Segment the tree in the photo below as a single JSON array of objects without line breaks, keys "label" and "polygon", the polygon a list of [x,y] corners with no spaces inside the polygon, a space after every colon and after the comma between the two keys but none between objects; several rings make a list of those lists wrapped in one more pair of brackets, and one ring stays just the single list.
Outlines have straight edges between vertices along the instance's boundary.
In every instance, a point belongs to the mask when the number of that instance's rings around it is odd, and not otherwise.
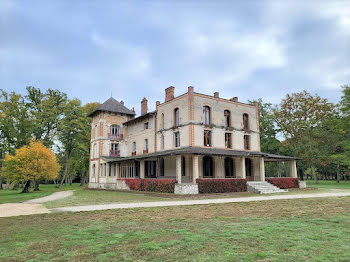
[{"label": "tree", "polygon": [[13,181],[20,182],[25,182],[25,186],[22,193],[29,193],[30,181],[36,181],[40,179],[44,179],[51,180],[56,178],[58,174],[60,167],[56,160],[55,155],[46,147],[39,141],[31,141],[28,146],[24,146],[19,149],[17,149],[14,156],[7,154],[3,162],[2,173],[4,177],[9,178]]},{"label": "tree", "polygon": [[74,99],[68,102],[64,110],[64,117],[60,122],[58,126],[58,137],[62,146],[64,153],[64,170],[62,179],[60,184],[57,185],[57,188],[61,186],[65,180],[68,174],[71,159],[73,152],[78,146],[80,141],[84,135],[84,130],[86,127],[86,117],[83,112],[80,100]]},{"label": "tree", "polygon": [[278,125],[286,140],[288,140],[289,144],[293,149],[294,153],[301,156],[307,160],[309,168],[309,170],[312,174],[317,184],[317,172],[314,161],[317,157],[317,148],[315,148],[315,144],[314,129],[333,114],[334,108],[333,104],[322,98],[317,95],[312,96],[309,92],[304,91],[299,93],[287,94],[286,98],[282,100],[281,104],[273,110]]}]

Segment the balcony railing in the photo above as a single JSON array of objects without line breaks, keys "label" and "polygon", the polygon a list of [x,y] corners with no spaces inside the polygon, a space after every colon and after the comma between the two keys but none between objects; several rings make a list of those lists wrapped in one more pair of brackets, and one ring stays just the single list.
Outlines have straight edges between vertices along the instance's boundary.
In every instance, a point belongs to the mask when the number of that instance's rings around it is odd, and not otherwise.
[{"label": "balcony railing", "polygon": [[148,149],[144,149],[143,152],[143,154],[147,154],[148,153]]},{"label": "balcony railing", "polygon": [[108,133],[108,138],[112,140],[123,140],[123,134],[114,134]]},{"label": "balcony railing", "polygon": [[136,152],[132,152],[132,156],[135,156],[136,154]]},{"label": "balcony railing", "polygon": [[120,150],[110,150],[110,156],[113,157],[120,157]]}]

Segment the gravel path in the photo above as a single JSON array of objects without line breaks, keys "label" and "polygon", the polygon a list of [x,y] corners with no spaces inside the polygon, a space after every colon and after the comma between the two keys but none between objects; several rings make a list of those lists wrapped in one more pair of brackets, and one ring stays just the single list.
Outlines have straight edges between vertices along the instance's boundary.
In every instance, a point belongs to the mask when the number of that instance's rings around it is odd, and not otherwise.
[{"label": "gravel path", "polygon": [[73,195],[73,191],[71,190],[66,190],[68,191],[64,191],[56,192],[48,196],[40,198],[29,200],[22,203],[29,204],[39,204],[51,201],[62,199]]},{"label": "gravel path", "polygon": [[6,204],[0,204],[0,217],[7,217],[25,215],[42,214],[46,213],[50,213],[50,210],[46,208],[40,204],[34,204],[14,203],[8,203]]},{"label": "gravel path", "polygon": [[230,198],[214,199],[192,200],[173,201],[151,202],[134,203],[116,204],[91,205],[83,206],[74,206],[70,207],[54,208],[50,210],[53,212],[67,212],[94,211],[99,210],[118,209],[133,208],[154,207],[177,206],[197,205],[210,204],[232,203],[249,202],[257,201],[276,200],[296,199],[311,198],[337,197],[350,196],[350,192],[342,192],[338,193],[321,193],[309,194],[287,195],[265,196],[250,197]]}]

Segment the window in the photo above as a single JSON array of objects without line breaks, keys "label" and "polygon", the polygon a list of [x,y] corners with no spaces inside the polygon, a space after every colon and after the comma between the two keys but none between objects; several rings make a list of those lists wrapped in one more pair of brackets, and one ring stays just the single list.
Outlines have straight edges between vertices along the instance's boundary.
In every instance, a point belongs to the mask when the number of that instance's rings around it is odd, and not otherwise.
[{"label": "window", "polygon": [[163,151],[165,147],[164,134],[161,134],[161,148]]},{"label": "window", "polygon": [[225,147],[228,148],[232,148],[232,134],[230,133],[225,133]]},{"label": "window", "polygon": [[208,106],[204,106],[203,109],[203,121],[204,125],[210,125],[211,121],[210,112],[210,107]]},{"label": "window", "polygon": [[248,114],[244,113],[243,116],[243,128],[245,132],[249,132],[249,118]]},{"label": "window", "polygon": [[111,177],[112,175],[112,164],[108,164],[110,163],[107,164],[109,168],[108,169],[108,176]]},{"label": "window", "polygon": [[116,176],[116,173],[117,163],[112,163],[111,165],[112,173],[111,171],[111,176]]},{"label": "window", "polygon": [[145,139],[144,142],[144,153],[148,153],[148,139]]},{"label": "window", "polygon": [[150,123],[146,122],[144,124],[144,130],[149,129],[149,124]]},{"label": "window", "polygon": [[175,108],[174,111],[174,125],[175,127],[179,126],[179,108]]},{"label": "window", "polygon": [[99,136],[98,135],[98,128],[96,124],[95,126],[95,137]]},{"label": "window", "polygon": [[92,169],[92,176],[95,176],[96,172],[96,166],[97,165],[93,164]]},{"label": "window", "polygon": [[120,127],[117,125],[111,125],[110,130],[111,135],[116,136],[120,134]]},{"label": "window", "polygon": [[97,156],[97,144],[95,143],[93,147],[93,158],[96,158]]},{"label": "window", "polygon": [[225,177],[227,178],[231,178],[229,177],[233,178],[234,176],[234,163],[232,158],[228,157],[226,157],[224,163],[225,161]]},{"label": "window", "polygon": [[165,166],[164,165],[164,158],[161,158],[160,161],[160,176],[164,176],[164,170]]},{"label": "window", "polygon": [[211,157],[207,156],[203,157],[203,177],[214,177],[214,173],[213,160]]},{"label": "window", "polygon": [[181,170],[182,176],[185,176],[185,172],[186,174],[185,169],[186,169],[185,158],[186,157],[182,156],[181,161]]},{"label": "window", "polygon": [[154,177],[152,178],[156,177],[156,161],[145,161],[145,177],[149,178]]},{"label": "window", "polygon": [[175,132],[174,135],[175,148],[176,147],[180,147],[180,133],[179,132]]},{"label": "window", "polygon": [[100,164],[100,176],[103,176],[103,164]]},{"label": "window", "polygon": [[162,113],[161,118],[161,129],[164,129],[164,113]]},{"label": "window", "polygon": [[211,131],[209,130],[204,130],[204,146],[211,146]]},{"label": "window", "polygon": [[249,177],[253,176],[252,175],[252,160],[248,158],[247,159],[246,157],[245,162],[246,176]]},{"label": "window", "polygon": [[250,136],[248,135],[244,135],[244,149],[246,150],[250,150]]},{"label": "window", "polygon": [[117,143],[112,143],[111,146],[111,150],[114,151],[118,151],[119,149],[119,144]]},{"label": "window", "polygon": [[132,147],[132,153],[135,154],[136,154],[136,142],[133,142]]},{"label": "window", "polygon": [[231,127],[231,119],[230,112],[229,110],[225,110],[224,112],[225,122],[225,128]]}]

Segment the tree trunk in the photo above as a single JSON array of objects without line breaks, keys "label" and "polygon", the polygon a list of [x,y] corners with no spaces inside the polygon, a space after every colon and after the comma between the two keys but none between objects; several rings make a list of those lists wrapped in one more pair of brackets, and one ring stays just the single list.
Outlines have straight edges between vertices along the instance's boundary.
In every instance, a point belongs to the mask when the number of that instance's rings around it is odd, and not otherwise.
[{"label": "tree trunk", "polygon": [[84,186],[85,182],[85,171],[84,169],[81,176],[80,185],[80,186]]},{"label": "tree trunk", "polygon": [[2,176],[0,174],[0,190],[4,189],[3,188],[2,183]]},{"label": "tree trunk", "polygon": [[17,190],[19,187],[19,183],[14,183],[12,189],[13,190]]},{"label": "tree trunk", "polygon": [[8,190],[10,186],[10,181],[8,178],[6,181],[6,185],[5,189]]},{"label": "tree trunk", "polygon": [[340,175],[339,168],[339,164],[337,164],[337,183],[340,183]]},{"label": "tree trunk", "polygon": [[62,180],[61,180],[60,184],[59,184],[55,187],[60,188],[62,185],[66,180],[66,178],[68,171],[70,159],[70,153],[68,152],[67,154],[64,173]]},{"label": "tree trunk", "polygon": [[34,181],[34,191],[39,191],[39,189],[40,181]]},{"label": "tree trunk", "polygon": [[29,193],[30,185],[30,180],[27,180],[25,186],[22,191],[21,193]]}]

